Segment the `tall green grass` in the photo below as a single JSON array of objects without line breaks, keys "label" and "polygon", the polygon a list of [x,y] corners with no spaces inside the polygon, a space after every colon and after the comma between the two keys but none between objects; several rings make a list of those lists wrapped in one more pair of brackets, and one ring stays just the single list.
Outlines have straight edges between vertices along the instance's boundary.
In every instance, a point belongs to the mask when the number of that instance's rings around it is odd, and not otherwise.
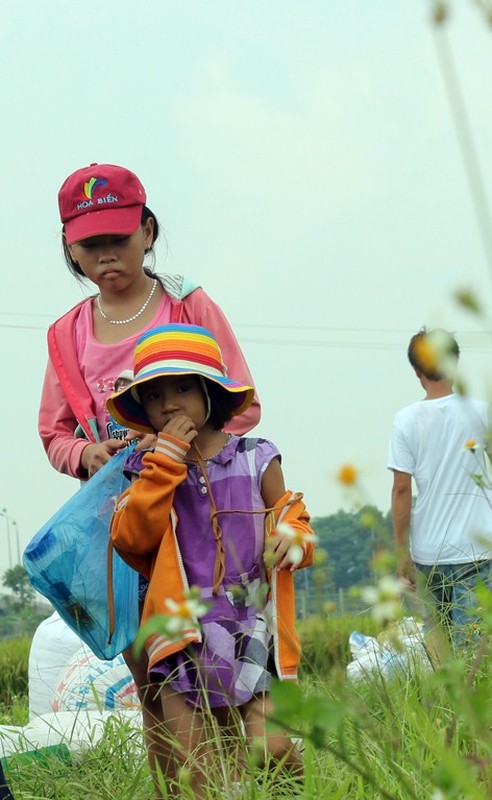
[{"label": "tall green grass", "polygon": [[368,636],[377,636],[381,631],[381,626],[371,616],[351,615],[338,616],[326,615],[313,615],[297,623],[297,627],[302,642],[303,654],[301,665],[301,674],[305,675],[326,677],[331,670],[347,664],[350,660],[349,637],[353,631],[359,631]]},{"label": "tall green grass", "polygon": [[[271,770],[257,770],[245,796],[252,800],[297,797],[331,800],[342,797],[357,800],[379,800],[383,798],[432,798],[436,800],[485,800],[492,797],[491,748],[490,653],[475,677],[468,685],[471,663],[458,660],[435,672],[419,672],[417,666],[408,674],[403,673],[385,681],[376,675],[371,681],[355,685],[348,684],[338,668],[336,677],[315,677],[302,683],[297,701],[280,703],[279,710],[288,717],[282,721],[294,734],[305,738],[305,784],[301,788],[285,775]],[[69,761],[52,758],[14,763],[8,773],[17,798],[56,798],[60,800],[103,800],[116,797],[120,800],[153,800],[153,791],[144,753],[134,747],[134,732],[120,725],[109,725],[102,742],[82,754],[73,755]],[[209,798],[225,798],[223,784],[215,779],[208,788]],[[181,797],[187,797],[185,780]]]},{"label": "tall green grass", "polygon": [[28,669],[28,657],[30,645],[30,638],[0,640],[0,724],[12,724],[17,725],[24,724],[27,719]]},{"label": "tall green grass", "polygon": [[[299,687],[287,683],[276,686],[276,722],[287,728],[293,737],[303,737],[305,748],[305,784],[301,787],[281,771],[251,768],[250,783],[245,795],[252,800],[295,797],[335,800],[342,797],[357,800],[428,798],[435,800],[488,800],[492,795],[492,701],[490,687],[492,680],[492,651],[485,637],[479,653],[463,658],[453,658],[435,670],[424,671],[417,662],[386,680],[376,673],[366,681],[351,685],[344,676],[347,660],[346,639],[354,627],[368,634],[375,633],[374,624],[365,617],[324,620],[315,618],[300,626],[307,661]],[[102,800],[116,797],[120,800],[153,800],[153,789],[143,748],[136,745],[136,733],[124,724],[114,722],[106,727],[104,738],[95,746],[64,759],[46,752],[42,758],[25,757],[7,760],[6,767],[17,799],[56,798],[60,800]],[[5,673],[1,672],[0,690],[12,703],[5,713],[12,720],[16,706],[26,709],[26,696],[16,695],[20,674],[27,674],[27,643],[14,642],[0,646],[0,664],[9,665]],[[224,780],[212,779],[207,793],[210,798],[225,798]],[[187,797],[185,775],[181,797]]]}]

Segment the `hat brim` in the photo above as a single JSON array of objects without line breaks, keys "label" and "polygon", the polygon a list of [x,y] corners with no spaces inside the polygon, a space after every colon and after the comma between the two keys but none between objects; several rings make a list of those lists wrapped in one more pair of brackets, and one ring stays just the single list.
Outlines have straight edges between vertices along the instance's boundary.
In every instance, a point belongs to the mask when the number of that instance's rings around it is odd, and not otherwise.
[{"label": "hat brim", "polygon": [[67,244],[71,244],[94,236],[105,235],[130,235],[136,231],[141,224],[143,204],[133,206],[106,208],[99,210],[92,209],[85,213],[64,222],[64,233]]},{"label": "hat brim", "polygon": [[165,372],[161,368],[146,373],[145,377],[135,380],[121,391],[113,394],[107,400],[106,407],[109,413],[121,424],[133,430],[145,433],[155,433],[155,429],[151,426],[143,408],[141,404],[136,398],[138,394],[135,389],[146,382],[159,377],[168,377],[174,375],[195,375],[217,384],[233,395],[236,402],[232,414],[236,416],[244,411],[252,404],[254,397],[254,387],[242,385],[226,377],[213,377],[205,371],[193,370],[184,370],[177,368],[167,368]]}]

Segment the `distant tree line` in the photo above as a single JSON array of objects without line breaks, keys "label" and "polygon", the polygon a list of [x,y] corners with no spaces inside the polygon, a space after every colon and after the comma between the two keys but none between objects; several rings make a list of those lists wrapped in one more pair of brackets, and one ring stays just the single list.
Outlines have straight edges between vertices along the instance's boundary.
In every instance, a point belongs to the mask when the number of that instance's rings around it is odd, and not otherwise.
[{"label": "distant tree line", "polygon": [[363,613],[367,606],[356,593],[350,592],[352,588],[371,584],[375,581],[374,558],[383,553],[392,557],[394,553],[393,535],[390,511],[385,515],[374,506],[367,505],[359,510],[349,512],[341,510],[328,516],[312,518],[311,523],[317,537],[317,547],[314,567],[295,573],[297,617],[302,619],[312,615],[331,613],[338,615]]},{"label": "distant tree line", "polygon": [[0,599],[0,638],[19,637],[32,635],[42,619],[46,618],[51,613],[49,605],[39,602],[39,598],[30,583],[26,572],[23,566],[19,564],[6,570],[2,577],[2,585],[10,590],[10,594],[3,594]]},{"label": "distant tree line", "polygon": [[[325,555],[322,565],[313,569],[299,571],[295,578],[303,614],[316,612],[323,601],[350,588],[370,583],[373,578],[372,562],[375,555],[381,550],[390,551],[394,550],[391,517],[389,512],[385,515],[374,506],[366,506],[358,511],[349,512],[341,510],[328,516],[312,518],[312,525],[317,537],[317,550]],[[0,599],[0,638],[16,635],[31,635],[41,620],[50,614],[50,605],[41,604],[22,565],[18,565],[4,572],[2,579],[3,586],[10,590],[10,594],[4,594]]]},{"label": "distant tree line", "polygon": [[350,512],[340,510],[330,516],[313,518],[312,525],[318,539],[317,548],[324,551],[326,555],[324,567],[325,576],[329,590],[347,589],[370,582],[373,576],[371,563],[375,555],[381,550],[394,551],[391,517],[390,512],[385,515],[374,506],[366,506],[358,511]]}]

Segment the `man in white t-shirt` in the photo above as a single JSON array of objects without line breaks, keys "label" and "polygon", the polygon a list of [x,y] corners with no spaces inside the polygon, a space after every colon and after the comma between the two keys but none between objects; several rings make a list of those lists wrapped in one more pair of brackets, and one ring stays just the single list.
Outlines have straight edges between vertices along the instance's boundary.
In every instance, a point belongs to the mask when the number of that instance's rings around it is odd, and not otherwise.
[{"label": "man in white t-shirt", "polygon": [[[453,380],[459,356],[459,348],[455,338],[443,330],[427,331],[423,329],[410,340],[408,358],[425,392],[425,398],[399,411],[395,418],[390,442],[388,468],[393,471],[392,516],[397,552],[397,572],[415,589],[416,578],[427,587],[436,605],[440,621],[450,630],[453,625],[455,642],[462,642],[464,633],[462,626],[476,623],[478,618],[470,616],[469,609],[475,606],[474,590],[478,581],[490,582],[492,562],[492,494],[490,490],[489,463],[485,448],[488,440],[488,405],[453,392]],[[412,477],[419,493],[412,508]]]}]

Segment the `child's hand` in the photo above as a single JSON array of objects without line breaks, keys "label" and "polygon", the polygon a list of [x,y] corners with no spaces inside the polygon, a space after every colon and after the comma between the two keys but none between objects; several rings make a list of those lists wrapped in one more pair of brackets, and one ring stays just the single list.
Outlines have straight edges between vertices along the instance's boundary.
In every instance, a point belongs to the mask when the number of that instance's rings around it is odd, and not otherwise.
[{"label": "child's hand", "polygon": [[267,538],[264,553],[264,560],[267,567],[271,568],[275,567],[279,570],[287,569],[291,571],[295,571],[296,565],[291,559],[289,551],[292,546],[292,535],[282,532],[276,532]]},{"label": "child's hand", "polygon": [[193,422],[187,415],[179,414],[170,419],[164,426],[161,433],[165,433],[188,444],[190,444],[197,435],[198,431],[197,431]]}]

